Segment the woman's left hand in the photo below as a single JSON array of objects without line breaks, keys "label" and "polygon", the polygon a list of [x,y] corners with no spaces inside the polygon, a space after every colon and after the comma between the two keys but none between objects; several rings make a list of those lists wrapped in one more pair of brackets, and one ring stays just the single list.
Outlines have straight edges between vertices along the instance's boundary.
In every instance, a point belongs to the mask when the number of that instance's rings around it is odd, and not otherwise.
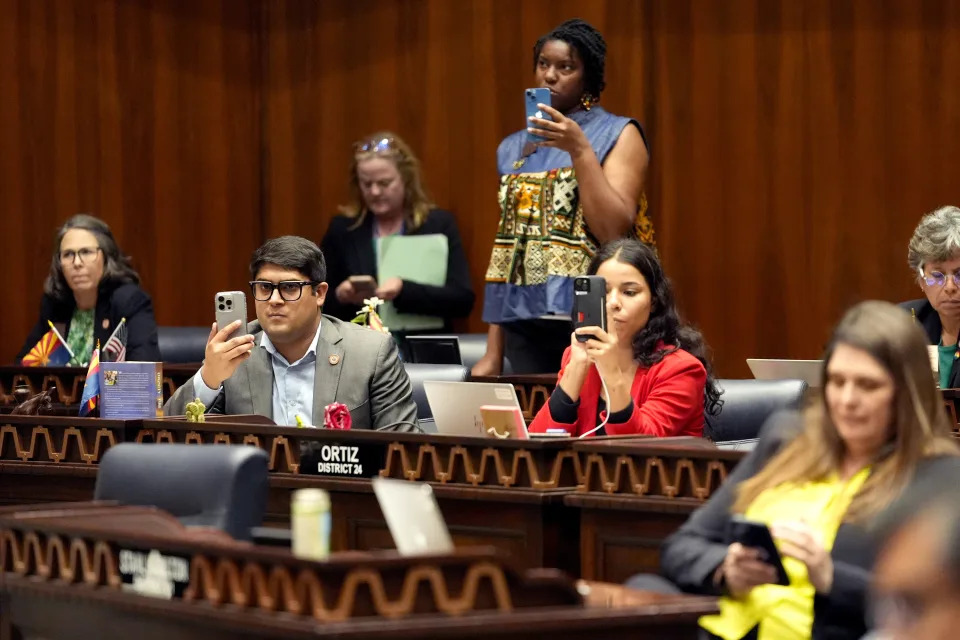
[{"label": "woman's left hand", "polygon": [[806,565],[810,582],[820,594],[828,595],[832,587],[834,570],[831,555],[824,547],[820,535],[806,523],[797,521],[789,522],[776,522],[771,528],[771,533],[779,542],[779,549],[782,554],[800,561]]},{"label": "woman's left hand", "polygon": [[557,110],[544,104],[537,104],[540,109],[554,119],[552,121],[544,119],[532,117],[528,119],[528,132],[546,138],[546,140],[537,143],[538,146],[555,147],[567,152],[574,158],[585,150],[592,152],[592,148],[583,131],[577,122],[565,116]]},{"label": "woman's left hand", "polygon": [[384,281],[375,291],[375,295],[385,301],[393,301],[400,293],[402,291],[403,283],[402,279],[398,277],[391,277]]}]

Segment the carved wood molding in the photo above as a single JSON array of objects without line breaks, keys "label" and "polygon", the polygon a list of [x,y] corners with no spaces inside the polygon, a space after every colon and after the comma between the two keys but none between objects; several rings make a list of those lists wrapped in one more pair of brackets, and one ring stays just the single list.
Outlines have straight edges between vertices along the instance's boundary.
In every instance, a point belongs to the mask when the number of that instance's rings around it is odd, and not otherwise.
[{"label": "carved wood molding", "polygon": [[77,537],[63,536],[53,533],[41,536],[31,531],[25,532],[13,529],[0,530],[0,571],[13,573],[22,576],[30,576],[67,583],[82,583],[86,585],[119,589],[121,581],[115,552],[108,543],[101,541],[92,541]]},{"label": "carved wood molding", "polygon": [[[469,611],[491,608],[483,605],[484,595],[492,595],[492,609],[509,612],[514,607],[508,582],[502,568],[492,563],[483,561],[471,564],[463,577],[454,575],[464,568],[429,565],[412,565],[403,569],[403,576],[393,580],[401,585],[389,584],[382,571],[372,568],[358,567],[341,574],[326,575],[312,567],[294,568],[278,565],[266,566],[257,562],[245,562],[229,558],[211,558],[198,553],[192,557],[190,586],[184,592],[184,601],[201,601],[216,605],[228,604],[308,616],[327,622],[342,621],[366,615],[399,618],[418,613],[441,613],[457,616]],[[429,594],[427,610],[423,610],[424,599],[417,597],[425,592]],[[456,584],[462,585],[457,593]]]},{"label": "carved wood molding", "polygon": [[250,434],[204,431],[154,429],[139,429],[133,442],[140,443],[225,444],[242,444],[255,446],[264,450],[269,454],[269,463],[268,470],[272,472],[298,474],[300,465],[300,452],[298,443],[285,436],[266,433],[258,434]]},{"label": "carved wood molding", "polygon": [[568,450],[548,450],[534,451],[523,449],[434,444],[392,443],[388,445],[384,469],[380,471],[380,476],[445,484],[468,484],[474,486],[497,486],[526,488],[542,490],[575,486],[582,475],[579,456]]},{"label": "carved wood molding", "polygon": [[83,430],[73,427],[50,427],[39,425],[32,426],[5,424],[0,427],[0,459],[45,462],[83,462],[89,464],[97,463],[108,448],[117,444],[117,439],[112,430],[104,428]]},{"label": "carved wood molding", "polygon": [[610,494],[629,494],[648,497],[677,498],[689,498],[705,501],[723,482],[736,464],[738,460],[715,460],[680,457],[632,455],[603,455],[596,452],[584,455],[582,483],[577,486],[577,490],[583,492],[595,491]]}]

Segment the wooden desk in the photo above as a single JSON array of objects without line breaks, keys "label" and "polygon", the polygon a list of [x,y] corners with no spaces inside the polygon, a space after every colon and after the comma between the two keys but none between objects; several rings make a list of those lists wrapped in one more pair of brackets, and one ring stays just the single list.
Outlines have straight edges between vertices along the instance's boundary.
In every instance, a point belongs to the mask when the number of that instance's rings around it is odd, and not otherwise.
[{"label": "wooden desk", "polygon": [[[57,405],[79,406],[87,371],[87,367],[31,367],[2,365],[0,369],[0,409],[15,407],[14,390],[21,385],[27,386],[32,396],[47,390],[54,390],[53,400]],[[164,400],[168,399],[178,387],[187,381],[201,366],[197,364],[163,364]]]},{"label": "wooden desk", "polygon": [[[0,512],[0,640],[41,637],[50,640],[128,638],[152,639],[303,638],[531,638],[696,638],[698,617],[717,611],[713,598],[653,595],[602,584],[577,584],[555,571],[518,572],[497,553],[479,549],[458,549],[453,555],[404,558],[389,553],[333,555],[327,562],[303,561],[284,552],[238,543],[214,534],[185,530],[172,517],[153,509],[89,503],[46,510],[42,507]],[[146,557],[145,568],[155,594],[164,592],[166,597],[149,597],[130,591],[139,564],[121,561],[130,552]],[[170,573],[170,561],[183,569]]]},{"label": "wooden desk", "polygon": [[122,442],[230,443],[256,445],[270,454],[270,492],[266,523],[286,527],[292,490],[308,487],[324,488],[331,493],[334,519],[331,545],[336,551],[392,548],[392,542],[368,480],[303,474],[301,448],[329,444],[376,444],[387,449],[376,471],[378,475],[431,482],[457,545],[489,544],[513,556],[521,568],[556,567],[575,575],[614,582],[638,572],[656,570],[659,544],[717,487],[742,454],[703,447],[703,441],[686,439],[660,440],[620,436],[578,441],[568,439],[519,441],[354,431],[344,432],[235,423],[225,417],[199,425],[180,420],[108,421],[94,419],[8,416],[0,420],[0,504],[92,499],[98,459],[110,445]]},{"label": "wooden desk", "polygon": [[636,573],[659,573],[659,551],[661,543],[683,523],[692,511],[712,495],[743,456],[743,452],[720,450],[702,441],[674,442],[652,439],[624,439],[579,440],[573,447],[580,456],[583,472],[582,480],[574,492],[564,498],[565,505],[580,511],[580,534],[581,578],[620,583]]}]

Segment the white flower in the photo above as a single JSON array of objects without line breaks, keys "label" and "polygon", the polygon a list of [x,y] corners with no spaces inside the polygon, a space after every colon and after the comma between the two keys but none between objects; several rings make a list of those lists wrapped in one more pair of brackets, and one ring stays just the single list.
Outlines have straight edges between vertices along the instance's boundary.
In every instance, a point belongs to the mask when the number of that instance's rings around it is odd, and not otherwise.
[{"label": "white flower", "polygon": [[385,302],[385,301],[375,296],[364,300],[364,306],[371,311],[375,311],[377,307]]}]

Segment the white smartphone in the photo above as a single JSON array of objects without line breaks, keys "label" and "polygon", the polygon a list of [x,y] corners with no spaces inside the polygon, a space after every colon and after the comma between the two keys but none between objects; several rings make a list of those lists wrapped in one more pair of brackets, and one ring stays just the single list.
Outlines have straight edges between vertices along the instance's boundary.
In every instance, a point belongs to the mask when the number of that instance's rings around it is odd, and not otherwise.
[{"label": "white smartphone", "polygon": [[237,320],[241,321],[240,327],[230,334],[227,339],[247,335],[247,321],[246,298],[243,291],[222,291],[215,294],[215,314],[218,331]]}]

